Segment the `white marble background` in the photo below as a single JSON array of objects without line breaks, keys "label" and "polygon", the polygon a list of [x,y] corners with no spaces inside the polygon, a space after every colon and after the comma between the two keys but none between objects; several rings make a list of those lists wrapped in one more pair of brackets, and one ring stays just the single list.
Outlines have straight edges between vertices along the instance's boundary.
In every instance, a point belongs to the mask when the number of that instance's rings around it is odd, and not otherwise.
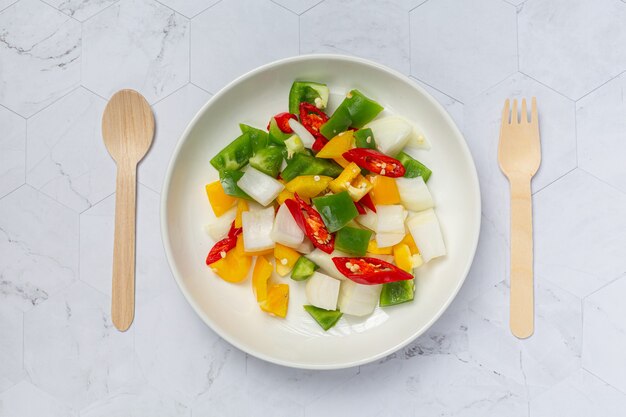
[{"label": "white marble background", "polygon": [[[618,0],[374,0],[0,0],[0,415],[4,417],[195,416],[441,416],[616,417],[626,415],[626,163],[626,74],[626,3]],[[471,274],[450,309],[428,332],[406,348],[376,363],[342,371],[316,372],[288,369],[262,362],[229,346],[199,321],[176,288],[165,260],[159,234],[158,202],[165,166],[178,135],[196,110],[225,83],[253,67],[282,57],[313,52],[343,53],[373,59],[413,77],[443,103],[461,127],[476,159],[482,186],[484,210],[481,241]],[[122,86],[139,89],[153,105],[159,127],[152,150],[140,168],[137,274],[138,292],[136,319],[131,331],[122,334],[112,328],[108,311],[114,194],[114,165],[102,145],[99,120],[107,97]],[[497,167],[496,153],[500,108],[505,97],[535,96],[539,99],[544,162],[533,184],[536,215],[536,334],[527,341],[516,340],[507,330],[508,220],[507,183]]]}]

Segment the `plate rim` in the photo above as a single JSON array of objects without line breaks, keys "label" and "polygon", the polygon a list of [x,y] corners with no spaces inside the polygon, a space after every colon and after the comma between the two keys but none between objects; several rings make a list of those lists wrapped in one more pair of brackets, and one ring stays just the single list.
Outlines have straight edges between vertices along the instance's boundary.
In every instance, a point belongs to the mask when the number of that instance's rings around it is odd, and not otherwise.
[{"label": "plate rim", "polygon": [[[208,327],[220,337],[241,351],[267,362],[291,368],[311,370],[328,370],[345,369],[369,363],[385,357],[401,349],[426,332],[444,313],[458,294],[466,280],[474,261],[480,236],[482,217],[482,203],[479,179],[474,159],[464,136],[446,109],[428,92],[407,75],[379,63],[363,58],[340,54],[304,54],[280,59],[257,67],[237,77],[219,90],[198,110],[179,137],[169,159],[165,176],[160,191],[160,224],[161,240],[165,251],[168,264],[179,289],[194,311]],[[167,200],[174,164],[185,141],[207,109],[216,101],[242,81],[272,68],[294,62],[320,59],[350,62],[373,67],[401,80],[421,92],[426,99],[439,111],[458,136],[462,138],[461,147],[471,166],[471,180],[475,184],[474,191],[477,203],[477,213],[475,237],[471,245],[472,254],[465,266],[462,278],[441,307],[427,323],[400,343],[371,356],[345,363],[332,363],[312,364],[304,362],[284,360],[255,351],[233,339],[205,314],[184,285],[174,261],[167,222]]]}]

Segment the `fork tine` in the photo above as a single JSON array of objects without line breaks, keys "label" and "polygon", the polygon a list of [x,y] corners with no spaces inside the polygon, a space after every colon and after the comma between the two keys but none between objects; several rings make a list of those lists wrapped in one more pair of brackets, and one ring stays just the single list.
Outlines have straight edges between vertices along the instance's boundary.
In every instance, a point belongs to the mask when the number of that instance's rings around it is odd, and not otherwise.
[{"label": "fork tine", "polygon": [[525,98],[522,99],[521,108],[521,115],[520,117],[521,123],[528,123],[527,103]]},{"label": "fork tine", "polygon": [[510,113],[510,100],[506,98],[502,114],[501,123],[502,125],[507,124],[509,123]]},{"label": "fork tine", "polygon": [[538,121],[538,115],[537,110],[536,97],[532,97],[531,102],[531,122],[533,123],[537,123]]},{"label": "fork tine", "polygon": [[515,100],[514,98],[513,103],[511,118],[511,124],[518,124],[518,108],[517,110],[518,103],[516,98]]}]

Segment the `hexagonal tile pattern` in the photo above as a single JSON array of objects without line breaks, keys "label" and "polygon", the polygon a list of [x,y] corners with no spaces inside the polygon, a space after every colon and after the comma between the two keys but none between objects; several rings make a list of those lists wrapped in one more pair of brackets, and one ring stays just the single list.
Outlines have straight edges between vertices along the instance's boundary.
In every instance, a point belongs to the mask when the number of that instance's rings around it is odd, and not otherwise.
[{"label": "hexagonal tile pattern", "polygon": [[626,87],[626,73],[599,88],[592,93],[577,102],[577,127],[578,149],[578,162],[580,167],[612,185],[626,192],[626,180],[622,155],[626,152],[626,121],[623,116],[626,112],[626,102],[624,98],[624,91]]},{"label": "hexagonal tile pattern", "polygon": [[200,1],[196,0],[160,0],[159,2],[169,7],[178,12],[186,17],[191,18],[212,6],[221,0],[204,0]]},{"label": "hexagonal tile pattern", "polygon": [[626,305],[623,300],[626,289],[626,277],[623,277],[589,296],[585,301],[584,327],[585,335],[583,350],[583,367],[622,391],[626,391],[626,375],[623,371],[626,366],[626,359],[623,354],[626,344],[626,325],[623,321],[626,311]]},{"label": "hexagonal tile pattern", "polygon": [[215,396],[223,399],[235,397],[235,401],[241,401],[241,385],[245,378],[245,354],[224,341],[206,326],[195,313],[179,291],[175,290],[149,301],[138,300],[134,325],[135,333],[135,348],[143,374],[151,385],[186,404],[195,404],[204,395]]},{"label": "hexagonal tile pattern", "polygon": [[273,2],[278,4],[288,9],[297,14],[301,14],[306,11],[323,1],[324,0],[272,0]]},{"label": "hexagonal tile pattern", "polygon": [[0,103],[25,117],[29,117],[76,87],[80,81],[81,29],[80,24],[74,20],[37,0],[21,0],[4,10],[0,14],[0,62],[2,62],[2,88],[0,88]]},{"label": "hexagonal tile pattern", "polygon": [[[623,24],[626,19],[626,9],[623,3],[617,0],[583,0],[576,3],[575,7],[567,0],[555,0],[551,1],[529,0],[522,5],[519,14],[519,65],[521,71],[548,85],[573,99],[577,99],[626,69],[626,50],[617,46],[626,43],[626,29]],[[607,42],[592,42],[601,39]]]},{"label": "hexagonal tile pattern", "polygon": [[36,188],[78,212],[83,211],[115,191],[115,163],[108,153],[104,145],[101,132],[101,123],[102,115],[106,102],[83,88],[79,88],[61,99],[28,120],[27,157],[27,182]]},{"label": "hexagonal tile pattern", "polygon": [[534,207],[534,227],[542,233],[535,233],[535,272],[537,276],[546,277],[561,287],[580,297],[585,296],[621,275],[626,269],[626,259],[622,255],[622,248],[626,246],[626,235],[617,231],[626,230],[626,195],[607,185],[581,170],[577,169],[536,195]]},{"label": "hexagonal tile pattern", "polygon": [[153,107],[157,128],[150,151],[140,163],[138,171],[138,180],[145,185],[156,191],[160,192],[165,176],[166,171],[174,149],[183,132],[187,125],[200,108],[210,98],[210,94],[191,84],[189,84],[161,101]]},{"label": "hexagonal tile pattern", "polygon": [[[165,255],[160,235],[160,227],[159,208],[160,200],[159,195],[143,186],[139,186],[137,196],[136,255],[136,299],[151,299],[166,291],[177,291],[175,283],[170,271]],[[111,294],[111,271],[113,248],[115,201],[115,195],[112,195],[82,214],[80,218],[81,225],[80,232],[80,279],[95,288],[106,294]]]},{"label": "hexagonal tile pattern", "polygon": [[[282,7],[269,1],[247,0],[236,1],[222,1],[194,18],[192,24],[191,51],[191,79],[193,83],[213,93],[238,76],[260,65],[282,58],[298,54],[298,17]],[[237,44],[237,49],[231,46]]]},{"label": "hexagonal tile pattern", "polygon": [[119,0],[92,0],[88,1],[76,0],[46,0],[46,2],[60,11],[82,22],[118,1]]},{"label": "hexagonal tile pattern", "polygon": [[86,22],[83,27],[84,48],[82,65],[83,85],[105,98],[109,97],[117,90],[124,88],[133,88],[143,94],[149,102],[153,103],[173,92],[187,83],[189,78],[189,21],[170,9],[152,0],[130,0],[115,4]]},{"label": "hexagonal tile pattern", "polygon": [[463,130],[464,124],[464,107],[462,103],[436,89],[418,79],[411,77],[413,81],[423,88],[437,100],[445,109],[455,121],[460,130]]},{"label": "hexagonal tile pattern", "polygon": [[0,414],[4,416],[37,417],[45,416],[48,417],[78,417],[77,413],[49,394],[44,392],[26,381],[23,381],[0,395]]},{"label": "hexagonal tile pattern", "polygon": [[571,417],[585,417],[595,415],[600,415],[604,417],[621,417],[626,409],[626,396],[622,393],[585,371],[581,369],[571,377],[547,391],[530,404],[530,417],[553,417],[559,415]]},{"label": "hexagonal tile pattern", "polygon": [[503,231],[509,223],[509,183],[500,170],[497,160],[497,155],[501,114],[505,98],[520,99],[524,97],[537,97],[539,113],[542,151],[542,165],[532,181],[533,191],[537,191],[576,167],[576,149],[575,110],[573,102],[550,89],[521,74],[517,73],[480,95],[465,103],[464,132],[475,161],[480,179],[484,213]]},{"label": "hexagonal tile pattern", "polygon": [[487,89],[517,71],[516,16],[514,7],[499,0],[481,0],[470,2],[459,2],[455,0],[444,0],[426,2],[411,12],[411,74],[417,78],[464,102]]},{"label": "hexagonal tile pattern", "polygon": [[0,200],[0,276],[0,298],[2,302],[12,304],[23,310],[27,310],[40,303],[78,278],[78,215],[50,198],[28,186],[24,186]]},{"label": "hexagonal tile pattern", "polygon": [[[0,381],[3,378],[9,381],[18,382],[23,375],[23,347],[22,343],[23,339],[23,317],[22,312],[10,305],[0,304],[0,335],[3,335],[0,339]],[[2,389],[2,381],[0,384],[0,392]]]},{"label": "hexagonal tile pattern", "polygon": [[471,356],[488,369],[506,376],[524,387],[530,398],[537,395],[566,378],[580,368],[582,333],[582,316],[580,300],[545,280],[543,276],[537,275],[535,286],[535,331],[531,338],[523,340],[516,339],[510,332],[508,319],[509,303],[509,295],[508,280],[500,283],[470,303],[469,307],[472,313],[468,325],[471,330],[469,334]]},{"label": "hexagonal tile pattern", "polygon": [[0,124],[3,128],[3,133],[0,139],[0,198],[12,191],[24,183],[25,179],[25,159],[26,121],[19,116],[0,106]]},{"label": "hexagonal tile pattern", "polygon": [[77,282],[39,307],[25,314],[24,323],[24,366],[32,382],[42,389],[78,409],[105,396],[110,392],[132,383],[137,376],[133,352],[133,331],[123,333],[116,330],[110,320],[110,299],[81,282]]},{"label": "hexagonal tile pattern", "polygon": [[[300,39],[301,53],[336,53],[353,55],[373,60],[393,68],[405,74],[409,74],[409,25],[407,12],[401,6],[392,1],[379,1],[374,3],[363,0],[326,0],[302,15],[300,22]],[[358,23],[348,24],[351,10],[360,10]]]},{"label": "hexagonal tile pattern", "polygon": [[18,0],[0,0],[0,11],[1,11],[6,8],[15,3]]},{"label": "hexagonal tile pattern", "polygon": [[188,407],[168,397],[145,385],[124,388],[90,405],[81,411],[81,417],[88,417],[135,416],[150,416],[185,417],[190,416],[190,411]]}]

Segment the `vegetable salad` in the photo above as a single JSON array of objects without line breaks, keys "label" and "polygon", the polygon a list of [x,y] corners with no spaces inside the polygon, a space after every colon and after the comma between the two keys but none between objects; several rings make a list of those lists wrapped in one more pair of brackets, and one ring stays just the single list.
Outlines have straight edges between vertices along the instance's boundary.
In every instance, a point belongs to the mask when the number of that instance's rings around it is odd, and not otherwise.
[{"label": "vegetable salad", "polygon": [[251,291],[261,310],[276,317],[287,317],[290,289],[305,291],[308,304],[303,307],[325,331],[333,327],[343,315],[368,316],[379,306],[383,308],[414,300],[416,270],[423,264],[447,253],[427,182],[433,172],[406,152],[405,148],[429,149],[430,145],[421,132],[411,123],[399,116],[378,117],[384,107],[357,90],[350,91],[331,115],[325,112],[330,96],[328,87],[321,83],[297,81],[290,87],[288,111],[271,117],[266,129],[240,124],[241,134],[209,161],[219,173],[219,180],[206,185],[206,194],[217,219],[206,227],[209,235],[217,241],[206,258],[206,263],[220,278],[232,283],[246,281],[252,269]]}]

